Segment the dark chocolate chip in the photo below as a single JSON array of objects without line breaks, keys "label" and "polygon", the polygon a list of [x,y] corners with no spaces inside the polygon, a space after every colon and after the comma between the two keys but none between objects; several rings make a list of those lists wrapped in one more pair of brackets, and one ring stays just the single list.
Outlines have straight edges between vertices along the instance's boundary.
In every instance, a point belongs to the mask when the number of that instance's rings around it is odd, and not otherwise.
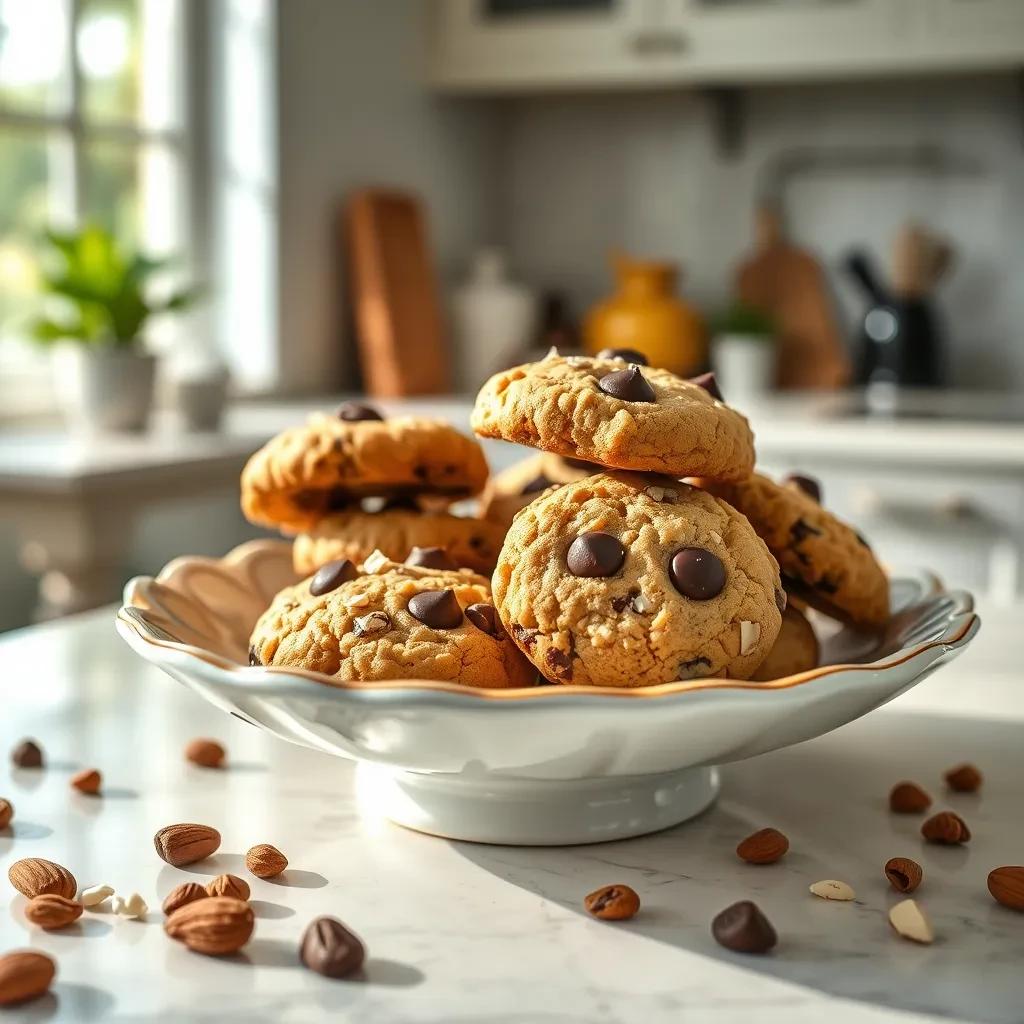
[{"label": "dark chocolate chip", "polygon": [[448,554],[445,548],[436,546],[430,546],[426,547],[414,546],[409,553],[405,560],[405,564],[409,566],[415,566],[439,570],[453,570],[458,568],[457,564]]},{"label": "dark chocolate chip", "polygon": [[833,595],[839,591],[839,584],[829,576],[825,575],[815,582],[813,585],[815,589],[829,595]]},{"label": "dark chocolate chip", "polygon": [[701,656],[681,663],[678,672],[678,680],[686,680],[705,677],[711,668],[711,661],[705,657]]},{"label": "dark chocolate chip", "polygon": [[484,633],[496,637],[502,637],[504,630],[494,606],[486,603],[476,603],[465,608],[465,615],[469,622]]},{"label": "dark chocolate chip", "polygon": [[616,597],[611,600],[611,604],[614,611],[621,614],[632,602],[634,598],[641,592],[637,588],[632,588],[628,594]]},{"label": "dark chocolate chip", "polygon": [[413,617],[432,629],[450,629],[458,627],[463,622],[463,613],[452,589],[425,591],[413,596],[408,603],[408,610]]},{"label": "dark chocolate chip", "polygon": [[250,666],[261,666],[262,663],[254,647],[250,645],[248,652],[248,662]]},{"label": "dark chocolate chip", "polygon": [[626,550],[616,537],[604,532],[595,531],[581,535],[572,542],[567,554],[567,565],[570,572],[576,577],[609,577],[618,572],[624,562]]},{"label": "dark chocolate chip", "polygon": [[735,952],[762,954],[767,952],[777,944],[777,935],[773,927],[758,907],[752,901],[740,901],[723,910],[714,918],[711,928],[713,936],[720,945]]},{"label": "dark chocolate chip", "polygon": [[632,365],[627,369],[608,374],[598,380],[598,386],[601,391],[610,396],[621,400],[640,403],[652,403],[656,401],[656,394],[645,378],[637,365]]},{"label": "dark chocolate chip", "polygon": [[822,531],[812,526],[803,519],[799,519],[794,522],[790,528],[790,541],[791,545],[799,545],[809,537],[822,535]]},{"label": "dark chocolate chip", "polygon": [[17,768],[41,768],[44,764],[43,752],[39,745],[30,739],[25,739],[14,748],[11,753],[11,761]]},{"label": "dark chocolate chip", "polygon": [[621,348],[607,348],[603,349],[597,353],[597,358],[602,359],[621,359],[632,364],[636,364],[645,366],[649,365],[648,361],[645,355],[637,350],[631,348],[623,347]]},{"label": "dark chocolate chip", "polygon": [[535,645],[538,631],[534,629],[530,629],[514,622],[511,626],[512,635],[517,643],[528,651],[531,651]]},{"label": "dark chocolate chip", "polygon": [[359,573],[356,567],[350,560],[342,558],[329,562],[323,566],[315,573],[310,582],[310,595],[315,596],[321,596],[334,590],[342,584],[358,577]]},{"label": "dark chocolate chip", "polygon": [[819,504],[822,502],[822,489],[819,481],[809,476],[801,474],[791,474],[786,477],[786,483],[792,483],[805,494]]},{"label": "dark chocolate chip", "polygon": [[383,421],[384,418],[380,412],[368,404],[356,402],[346,402],[339,407],[336,414],[339,419],[347,422],[370,421]]},{"label": "dark chocolate chip", "polygon": [[554,483],[542,474],[539,474],[524,485],[521,489],[520,494],[524,495],[544,491]]},{"label": "dark chocolate chip", "polygon": [[333,917],[322,916],[315,919],[304,932],[300,946],[300,959],[306,967],[322,975],[333,978],[341,978],[351,974],[361,967],[365,959],[365,948],[359,938]]},{"label": "dark chocolate chip", "polygon": [[726,571],[723,562],[712,552],[702,548],[688,547],[678,551],[673,555],[669,564],[669,574],[674,586],[683,595],[694,600],[705,600],[713,598],[722,592],[726,581]]},{"label": "dark chocolate chip", "polygon": [[689,382],[702,388],[710,394],[715,399],[719,401],[724,401],[724,398],[718,386],[715,374],[712,372],[707,372],[689,379]]},{"label": "dark chocolate chip", "polygon": [[780,588],[776,588],[775,593],[775,602],[780,613],[780,614],[784,612],[788,603],[788,598],[784,590]]},{"label": "dark chocolate chip", "polygon": [[549,648],[545,653],[544,660],[552,675],[561,680],[572,680],[572,655],[556,648]]}]

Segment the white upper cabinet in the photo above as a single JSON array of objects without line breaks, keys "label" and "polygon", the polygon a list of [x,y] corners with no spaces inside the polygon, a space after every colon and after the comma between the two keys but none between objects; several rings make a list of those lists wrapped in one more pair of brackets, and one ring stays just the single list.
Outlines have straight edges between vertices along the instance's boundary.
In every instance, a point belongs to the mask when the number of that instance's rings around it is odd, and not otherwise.
[{"label": "white upper cabinet", "polygon": [[429,79],[440,88],[468,91],[516,92],[542,89],[621,88],[691,83],[726,84],[929,71],[1020,67],[1024,62],[1024,0],[433,0]]}]

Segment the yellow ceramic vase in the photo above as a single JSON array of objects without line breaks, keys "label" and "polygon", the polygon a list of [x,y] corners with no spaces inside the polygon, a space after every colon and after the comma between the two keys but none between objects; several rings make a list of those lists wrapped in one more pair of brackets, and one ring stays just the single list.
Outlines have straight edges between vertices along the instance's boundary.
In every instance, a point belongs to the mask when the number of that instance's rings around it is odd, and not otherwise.
[{"label": "yellow ceramic vase", "polygon": [[692,375],[705,367],[707,351],[705,326],[699,313],[675,294],[678,270],[674,263],[636,260],[617,254],[612,261],[618,288],[612,296],[600,302],[588,313],[584,325],[584,340],[587,350],[593,354],[605,348],[633,348],[644,354],[650,365],[664,368],[683,376]]}]

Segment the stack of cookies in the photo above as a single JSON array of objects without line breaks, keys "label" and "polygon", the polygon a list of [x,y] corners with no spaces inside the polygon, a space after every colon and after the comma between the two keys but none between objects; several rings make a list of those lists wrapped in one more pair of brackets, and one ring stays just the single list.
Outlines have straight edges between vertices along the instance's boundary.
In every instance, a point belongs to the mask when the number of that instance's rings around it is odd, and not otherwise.
[{"label": "stack of cookies", "polygon": [[538,493],[516,513],[505,538],[492,581],[495,605],[505,626],[522,651],[549,682],[632,688],[704,677],[767,679],[815,667],[819,655],[814,632],[796,606],[797,600],[862,628],[880,628],[888,618],[888,582],[865,540],[823,508],[812,482],[799,477],[780,485],[754,471],[754,441],[746,419],[724,403],[711,374],[689,381],[645,364],[636,352],[607,350],[596,357],[549,357],[493,376],[479,393],[472,422],[477,433],[535,447],[570,466],[582,461],[605,469]]}]

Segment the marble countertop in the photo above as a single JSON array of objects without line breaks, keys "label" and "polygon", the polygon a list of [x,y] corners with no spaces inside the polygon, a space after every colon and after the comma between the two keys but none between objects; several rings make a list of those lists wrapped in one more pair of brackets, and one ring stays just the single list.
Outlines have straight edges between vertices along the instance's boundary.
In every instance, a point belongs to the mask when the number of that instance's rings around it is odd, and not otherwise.
[{"label": "marble countertop", "polygon": [[[43,743],[50,766],[34,773],[0,761],[0,793],[16,805],[14,826],[0,833],[0,880],[12,862],[28,855],[50,858],[70,867],[82,884],[102,882],[142,893],[153,909],[142,923],[89,912],[74,927],[48,934],[26,924],[22,896],[0,883],[0,951],[32,945],[55,956],[60,974],[49,997],[0,1015],[0,1020],[73,1022],[175,1020],[421,1022],[721,1022],[783,1024],[959,1020],[1019,1023],[1024,1005],[1024,917],[993,903],[984,885],[991,867],[1024,861],[1024,815],[1020,814],[1024,756],[1024,699],[1015,642],[1023,609],[989,612],[979,642],[958,661],[887,707],[826,737],[725,769],[722,798],[693,822],[654,836],[603,845],[559,849],[503,848],[446,841],[402,830],[378,818],[352,764],[274,740],[217,710],[135,658],[114,632],[112,612],[105,610],[0,638],[5,683],[0,745],[4,753],[26,734]],[[164,936],[159,904],[174,885],[228,871],[244,874],[242,854],[258,841],[279,845],[292,864],[278,882],[252,881],[256,934],[243,953],[222,961],[193,954]],[[364,938],[370,955],[363,978],[331,982],[298,966],[296,944],[309,919],[335,914]],[[926,847],[918,835],[919,819],[890,816],[885,794],[901,778],[915,778],[968,821],[975,837],[967,848]],[[930,948],[906,943],[891,933],[885,914],[896,898],[881,875],[885,860],[908,855],[924,865],[925,881],[917,894],[939,936]],[[777,951],[761,958],[729,953],[712,942],[708,924],[716,912],[741,897],[755,899],[781,934]],[[212,860],[176,870],[155,857],[151,835],[177,820],[209,823],[223,832],[222,849]],[[585,893],[614,881],[634,886],[644,903],[636,919],[619,925],[591,920],[580,908]],[[788,834],[791,852],[774,867],[745,866],[732,852],[739,838],[768,824]],[[230,768],[209,772],[184,763],[182,749],[196,734],[218,737],[229,748]],[[974,760],[987,776],[979,796],[943,794],[940,772],[958,760]],[[853,904],[827,903],[807,893],[808,884],[827,877],[845,880],[859,893]],[[88,765],[104,771],[106,795],[92,799],[69,790],[70,775]]]}]

